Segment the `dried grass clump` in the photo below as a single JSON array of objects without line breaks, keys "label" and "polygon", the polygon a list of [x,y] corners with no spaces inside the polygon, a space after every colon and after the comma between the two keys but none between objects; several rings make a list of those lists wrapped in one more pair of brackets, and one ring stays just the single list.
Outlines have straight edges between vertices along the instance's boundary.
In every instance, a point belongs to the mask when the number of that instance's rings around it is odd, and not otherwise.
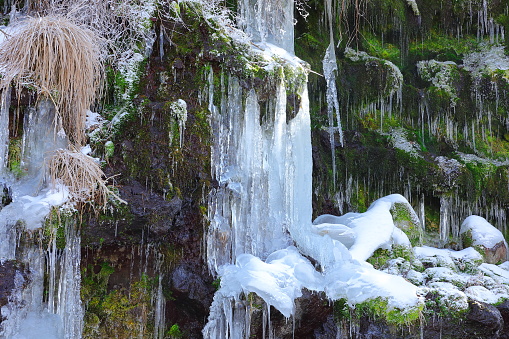
[{"label": "dried grass clump", "polygon": [[98,44],[99,38],[92,30],[79,26],[62,16],[52,15],[44,17],[29,18],[18,24],[13,35],[9,37],[0,47],[0,65],[2,76],[0,83],[0,88],[4,89],[12,85],[17,87],[19,94],[24,86],[35,89],[39,96],[50,98],[56,106],[57,111],[56,128],[63,127],[72,142],[79,145],[84,143],[84,135],[86,112],[94,101],[103,84],[103,67],[100,48]]},{"label": "dried grass clump", "polygon": [[114,64],[117,60],[130,57],[130,51],[137,48],[138,44],[144,42],[147,38],[145,30],[140,27],[146,19],[141,13],[147,10],[147,8],[152,6],[151,3],[156,7],[157,1],[138,0],[42,0],[29,7],[28,13],[32,15],[36,14],[40,16],[56,15],[68,18],[82,26],[86,26],[104,39],[101,42],[103,50],[109,54],[110,59]]},{"label": "dried grass clump", "polygon": [[71,201],[79,203],[93,203],[92,206],[98,206],[105,208],[110,196],[120,202],[125,203],[122,199],[111,190],[106,184],[107,180],[103,172],[94,159],[73,148],[71,149],[63,149],[57,150],[53,156],[49,159],[47,166],[52,183],[54,186],[59,182],[68,187]]}]

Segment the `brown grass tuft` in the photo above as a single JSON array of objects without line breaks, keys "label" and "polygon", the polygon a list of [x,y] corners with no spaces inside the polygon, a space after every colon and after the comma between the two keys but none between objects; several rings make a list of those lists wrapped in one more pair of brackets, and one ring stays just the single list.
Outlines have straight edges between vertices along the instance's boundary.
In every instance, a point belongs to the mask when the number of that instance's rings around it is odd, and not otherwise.
[{"label": "brown grass tuft", "polygon": [[72,142],[81,146],[84,142],[84,130],[86,111],[94,101],[103,84],[103,68],[101,54],[98,43],[99,38],[93,31],[77,25],[68,19],[61,16],[52,15],[44,17],[31,17],[17,24],[15,32],[0,46],[0,65],[2,76],[0,83],[0,88],[5,89],[13,84],[20,92],[20,87],[26,86],[34,88],[38,95],[49,98],[54,102],[57,110],[56,128],[63,127]]},{"label": "brown grass tuft", "polygon": [[57,150],[47,163],[47,167],[53,186],[60,182],[68,187],[70,195],[70,200],[77,203],[92,203],[92,206],[99,206],[105,209],[109,196],[122,203],[126,203],[106,185],[107,180],[103,172],[95,160],[72,147],[71,149],[63,149]]}]

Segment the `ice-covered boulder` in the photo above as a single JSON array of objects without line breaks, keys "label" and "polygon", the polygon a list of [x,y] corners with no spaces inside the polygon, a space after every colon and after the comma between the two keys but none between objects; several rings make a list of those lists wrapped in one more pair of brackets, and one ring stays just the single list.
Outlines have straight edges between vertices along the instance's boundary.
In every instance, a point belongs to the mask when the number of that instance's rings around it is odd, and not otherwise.
[{"label": "ice-covered boulder", "polygon": [[467,217],[461,226],[460,232],[464,248],[465,247],[475,246],[483,255],[485,262],[492,264],[507,261],[507,255],[508,247],[503,235],[500,231],[483,218],[479,216],[474,215]]}]

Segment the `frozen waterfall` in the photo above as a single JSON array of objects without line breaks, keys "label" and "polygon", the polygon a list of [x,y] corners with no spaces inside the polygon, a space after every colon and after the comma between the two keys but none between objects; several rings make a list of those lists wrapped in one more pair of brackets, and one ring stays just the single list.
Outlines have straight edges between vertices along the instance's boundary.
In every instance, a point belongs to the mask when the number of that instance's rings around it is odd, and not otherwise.
[{"label": "frozen waterfall", "polygon": [[[2,323],[0,338],[39,338],[43,339],[66,338],[77,338],[81,336],[83,321],[83,313],[80,297],[80,266],[81,250],[80,239],[74,222],[63,223],[65,246],[57,248],[57,230],[51,224],[43,229],[50,233],[48,245],[38,244],[38,234],[53,206],[59,206],[67,200],[67,191],[65,187],[54,190],[47,188],[45,181],[45,158],[54,150],[67,147],[67,139],[63,133],[55,131],[54,124],[55,109],[52,102],[41,100],[36,108],[30,108],[25,115],[21,165],[22,177],[18,179],[5,173],[5,161],[2,168],[3,182],[12,192],[12,202],[0,210],[0,236],[2,240],[0,247],[0,260],[17,260],[28,263],[29,273],[27,282],[19,275],[19,283],[10,303],[2,307],[2,315],[7,318]],[[0,135],[8,134],[8,123],[0,125],[2,129]],[[8,112],[8,105],[3,101],[2,112]],[[44,296],[44,285],[48,284],[48,294]]]}]

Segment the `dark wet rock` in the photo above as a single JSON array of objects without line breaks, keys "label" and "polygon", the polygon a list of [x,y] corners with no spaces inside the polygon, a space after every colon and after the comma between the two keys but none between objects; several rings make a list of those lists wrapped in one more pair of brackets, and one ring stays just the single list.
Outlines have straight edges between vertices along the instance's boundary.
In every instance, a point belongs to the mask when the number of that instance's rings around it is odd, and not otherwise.
[{"label": "dark wet rock", "polygon": [[12,202],[12,191],[10,187],[9,187],[5,184],[2,185],[4,186],[0,188],[2,190],[0,191],[1,199],[0,208],[2,208],[8,205]]},{"label": "dark wet rock", "polygon": [[323,339],[336,338],[338,334],[338,331],[339,327],[332,314],[331,314],[327,316],[327,320],[322,324],[322,328],[316,329],[313,334],[314,338],[319,339]]},{"label": "dark wet rock", "polygon": [[204,308],[208,308],[211,302],[210,297],[210,288],[205,282],[203,278],[199,275],[195,273],[188,267],[181,265],[176,268],[172,273],[171,278],[171,285],[174,292],[175,293],[185,294],[188,299],[202,303]]},{"label": "dark wet rock", "polygon": [[503,304],[497,305],[497,308],[501,314],[501,315],[503,319],[504,325],[501,331],[500,339],[509,339],[509,300],[507,300],[502,303]]},{"label": "dark wet rock", "polygon": [[[277,338],[288,339],[298,338],[297,339],[313,338],[315,332],[320,333],[332,333],[333,324],[333,320],[329,319],[333,312],[333,307],[323,293],[316,293],[303,289],[303,296],[295,300],[295,314],[294,319],[287,319],[271,306],[270,312],[271,326]],[[266,313],[266,307],[261,298],[255,295],[250,295],[251,322],[251,336],[254,338],[263,338],[263,318]]]},{"label": "dark wet rock", "polygon": [[504,321],[500,311],[495,306],[481,302],[469,300],[469,304],[470,310],[466,317],[471,327],[472,334],[483,335],[487,338],[497,338],[501,332],[504,325]]},{"label": "dark wet rock", "polygon": [[436,339],[445,337],[456,338],[488,338],[493,339],[500,338],[504,324],[501,313],[495,306],[473,300],[469,300],[469,311],[464,318],[454,319],[443,317],[432,317],[426,320],[426,324],[424,328],[424,338]]},{"label": "dark wet rock", "polygon": [[[11,295],[16,289],[20,289],[25,288],[29,281],[28,273],[29,274],[28,270],[24,264],[13,260],[8,261],[0,262],[0,308],[8,303],[11,299]],[[3,318],[0,312],[0,324]]]},{"label": "dark wet rock", "polygon": [[489,248],[482,246],[484,253],[483,257],[484,255],[485,260],[487,263],[496,264],[506,261],[508,248],[507,247],[505,241],[501,241]]}]

